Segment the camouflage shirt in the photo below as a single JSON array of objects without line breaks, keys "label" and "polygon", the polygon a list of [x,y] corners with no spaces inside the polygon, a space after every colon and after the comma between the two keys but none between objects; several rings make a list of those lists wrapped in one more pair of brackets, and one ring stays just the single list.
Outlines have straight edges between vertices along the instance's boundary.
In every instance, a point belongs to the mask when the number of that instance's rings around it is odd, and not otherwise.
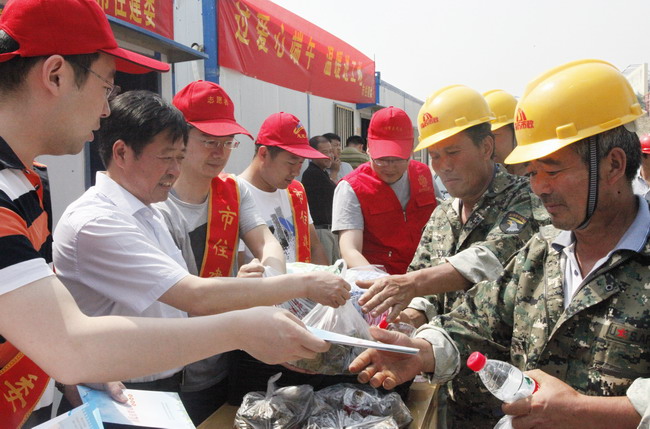
[{"label": "camouflage shirt", "polygon": [[[481,283],[471,290],[463,303],[452,312],[434,319],[432,325],[442,327],[458,348],[460,355],[460,374],[452,381],[451,398],[454,418],[480,428],[490,414],[496,414],[500,408],[499,402],[483,389],[478,378],[463,364],[472,351],[479,350],[494,359],[508,361],[523,370],[540,369],[565,382],[583,394],[603,396],[622,396],[635,379],[650,377],[650,248],[650,240],[646,237],[645,244],[638,252],[627,249],[614,250],[604,263],[587,275],[565,310],[563,283],[564,260],[561,249],[554,241],[560,231],[546,225],[511,261],[498,281]],[[646,210],[646,231],[650,226],[650,216]]]},{"label": "camouflage shirt", "polygon": [[[540,226],[550,224],[549,216],[538,197],[531,192],[527,178],[508,174],[502,164],[496,164],[494,177],[487,190],[478,201],[466,223],[462,224],[460,216],[460,200],[456,199],[444,201],[435,209],[423,232],[420,244],[407,271],[413,271],[450,262],[459,273],[473,283],[498,278],[508,260],[538,231]],[[449,312],[462,301],[464,291],[427,296],[428,303],[421,299],[414,300],[410,307],[425,311],[429,319],[435,315]]]}]

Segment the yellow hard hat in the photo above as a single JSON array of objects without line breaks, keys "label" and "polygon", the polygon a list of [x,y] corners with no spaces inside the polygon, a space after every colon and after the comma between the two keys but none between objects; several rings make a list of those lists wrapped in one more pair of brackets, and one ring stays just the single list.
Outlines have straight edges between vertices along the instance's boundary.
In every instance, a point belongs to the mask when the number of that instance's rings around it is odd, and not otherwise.
[{"label": "yellow hard hat", "polygon": [[515,121],[515,131],[518,145],[504,161],[510,164],[526,162],[546,156],[572,143],[633,121],[642,115],[643,111],[632,88],[626,78],[611,64],[604,61],[589,59],[571,62],[548,71],[529,83],[516,108]]},{"label": "yellow hard hat", "polygon": [[495,118],[491,123],[491,130],[494,131],[506,125],[514,122],[514,114],[517,101],[515,97],[503,90],[496,89],[483,93],[483,96],[486,100]]},{"label": "yellow hard hat", "polygon": [[491,121],[493,117],[487,102],[480,93],[464,85],[451,85],[437,91],[427,98],[418,115],[419,144],[414,151],[421,150],[458,133],[472,126]]}]

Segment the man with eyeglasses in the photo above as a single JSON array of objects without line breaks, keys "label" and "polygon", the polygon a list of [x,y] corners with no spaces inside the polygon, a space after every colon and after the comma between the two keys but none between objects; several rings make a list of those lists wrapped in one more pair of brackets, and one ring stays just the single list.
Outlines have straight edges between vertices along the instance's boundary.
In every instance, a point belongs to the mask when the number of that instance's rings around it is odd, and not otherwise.
[{"label": "man with eyeglasses", "polygon": [[[84,314],[52,270],[51,238],[42,183],[31,168],[34,158],[43,155],[78,154],[99,127],[100,119],[110,114],[107,98],[116,70],[128,73],[139,73],[169,71],[169,65],[119,48],[103,10],[95,0],[9,0],[0,17],[0,209],[0,364],[0,385],[7,387],[24,378],[24,395],[10,395],[0,410],[0,421],[4,427],[31,427],[51,417],[51,410],[36,403],[47,405],[53,397],[50,377],[68,384],[131,378],[175,368],[217,353],[241,348],[268,362],[282,362],[300,357],[313,358],[316,353],[328,350],[327,343],[313,336],[287,311],[269,308],[258,308],[205,317],[173,319],[136,318],[119,316],[93,317]],[[87,74],[86,68],[103,77],[103,81]],[[130,278],[120,285],[116,275],[115,286],[127,286]],[[114,273],[120,274],[120,264],[115,264]]]},{"label": "man with eyeglasses", "polygon": [[[253,138],[235,119],[233,102],[223,88],[216,83],[205,81],[197,81],[189,84],[176,94],[172,104],[181,111],[189,127],[187,147],[179,175],[170,192],[168,200],[154,204],[161,212],[176,244],[180,249],[190,274],[206,277],[261,277],[265,266],[273,267],[279,274],[287,272],[283,250],[260,216],[250,191],[240,184],[235,175],[222,173],[232,152],[240,145],[234,136],[241,134]],[[193,421],[197,424],[204,420],[226,401],[229,355],[217,355],[186,367],[180,394]],[[238,267],[238,252],[240,239],[251,249],[256,259],[252,262]]]},{"label": "man with eyeglasses", "polygon": [[[218,259],[214,264],[212,259],[201,273],[204,278],[191,274],[158,209],[151,205],[165,200],[180,172],[180,166],[185,155],[188,132],[186,120],[180,111],[157,95],[147,91],[130,91],[111,100],[111,116],[102,119],[99,134],[99,151],[107,171],[97,173],[96,185],[90,188],[66,209],[54,231],[54,260],[59,276],[85,313],[93,315],[145,316],[163,318],[179,318],[220,313],[263,305],[274,305],[296,298],[308,298],[326,305],[337,306],[344,304],[349,295],[349,285],[338,276],[323,272],[250,279],[219,277],[220,261],[237,250],[223,233],[229,221],[236,222],[231,210],[222,208],[225,214],[218,214],[215,237],[208,236],[209,249]],[[180,392],[184,375],[180,366],[170,370],[128,380],[125,384],[128,388]],[[208,367],[208,373],[201,373],[203,385],[192,385],[201,392],[183,398],[197,422],[206,417],[202,410],[194,410],[195,397],[225,378],[222,370],[216,374]],[[225,400],[225,386],[221,386],[221,399]],[[203,398],[218,401],[220,396]]]},{"label": "man with eyeglasses", "polygon": [[[261,277],[265,266],[269,266],[283,274],[286,270],[284,252],[262,219],[249,190],[239,184],[236,176],[222,173],[231,154],[239,145],[234,135],[242,134],[252,138],[249,132],[236,122],[234,115],[234,104],[222,87],[213,82],[197,81],[188,85],[176,94],[172,102],[183,114],[189,126],[189,138],[180,174],[171,191],[168,199],[156,205],[163,214],[176,243],[182,252],[191,274],[207,277],[210,272],[217,271],[220,276]],[[258,261],[238,267],[238,252],[240,238]],[[218,243],[224,249],[219,254],[208,250]]]},{"label": "man with eyeglasses", "polygon": [[368,132],[368,149],[371,161],[360,166],[339,182],[335,191],[333,207],[333,231],[338,231],[341,255],[350,267],[374,264],[382,265],[390,275],[405,273],[420,240],[422,229],[436,206],[435,192],[431,172],[425,164],[410,159],[414,141],[412,121],[403,110],[393,107],[389,107],[376,112],[371,120]]}]

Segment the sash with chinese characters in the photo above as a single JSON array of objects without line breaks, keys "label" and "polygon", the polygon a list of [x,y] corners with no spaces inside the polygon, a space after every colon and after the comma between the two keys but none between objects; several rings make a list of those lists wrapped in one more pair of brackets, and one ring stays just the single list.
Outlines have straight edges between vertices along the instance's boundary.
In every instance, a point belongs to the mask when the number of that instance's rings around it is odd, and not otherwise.
[{"label": "sash with chinese characters", "polygon": [[294,179],[287,189],[292,209],[295,234],[296,262],[311,262],[310,240],[309,227],[308,204],[306,194],[303,185]]},{"label": "sash with chinese characters", "polygon": [[230,276],[238,249],[239,219],[239,210],[240,198],[239,189],[234,175],[222,174],[212,179],[210,192],[208,198],[209,202],[205,248],[200,271],[200,277],[219,277]]},{"label": "sash with chinese characters", "polygon": [[33,409],[40,399],[48,385],[49,376],[32,361],[7,341],[0,345],[0,382],[0,429],[20,428],[29,417]]}]

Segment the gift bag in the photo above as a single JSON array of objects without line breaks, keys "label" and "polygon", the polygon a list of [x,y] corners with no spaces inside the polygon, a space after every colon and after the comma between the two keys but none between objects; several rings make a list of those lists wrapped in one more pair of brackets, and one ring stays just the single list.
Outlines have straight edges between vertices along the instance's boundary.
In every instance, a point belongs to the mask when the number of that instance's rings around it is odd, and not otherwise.
[{"label": "gift bag", "polygon": [[310,414],[313,407],[314,395],[312,385],[289,386],[276,389],[275,382],[280,378],[281,372],[269,379],[266,393],[260,392],[252,392],[245,395],[241,405],[236,414],[234,426],[237,429],[297,429],[302,427],[304,422]]},{"label": "gift bag", "polygon": [[372,316],[368,313],[363,313],[361,307],[358,303],[359,298],[367,291],[361,288],[356,285],[356,281],[368,281],[387,276],[389,275],[383,268],[383,266],[373,265],[366,265],[342,270],[341,274],[346,281],[351,285],[351,296],[350,300],[359,313],[363,316],[369,326],[379,326],[380,322],[388,315],[388,311],[385,312],[375,317]]},{"label": "gift bag", "polygon": [[336,429],[340,428],[351,429],[395,429],[407,427],[412,422],[412,417],[408,409],[397,393],[382,394],[372,387],[365,385],[344,384],[332,385],[317,392],[314,396],[314,408],[305,426],[306,429]]},{"label": "gift bag", "polygon": [[[345,305],[335,308],[318,304],[302,319],[304,325],[363,339],[372,340],[368,325],[362,316],[355,308],[351,300],[348,300]],[[319,353],[315,359],[304,359],[290,363],[299,368],[327,375],[350,374],[347,366],[365,349],[337,344],[331,344],[330,349],[324,353]]]},{"label": "gift bag", "polygon": [[[345,271],[346,267],[345,263],[342,259],[338,259],[334,264],[329,266],[325,265],[318,265],[309,263],[293,262],[286,264],[286,270],[287,274],[302,273],[317,271],[324,271],[336,274],[340,274]],[[317,303],[306,298],[296,298],[277,305],[276,307],[286,309],[300,319],[307,315],[316,305]],[[270,267],[265,265],[264,277],[270,277],[283,274]]]}]

